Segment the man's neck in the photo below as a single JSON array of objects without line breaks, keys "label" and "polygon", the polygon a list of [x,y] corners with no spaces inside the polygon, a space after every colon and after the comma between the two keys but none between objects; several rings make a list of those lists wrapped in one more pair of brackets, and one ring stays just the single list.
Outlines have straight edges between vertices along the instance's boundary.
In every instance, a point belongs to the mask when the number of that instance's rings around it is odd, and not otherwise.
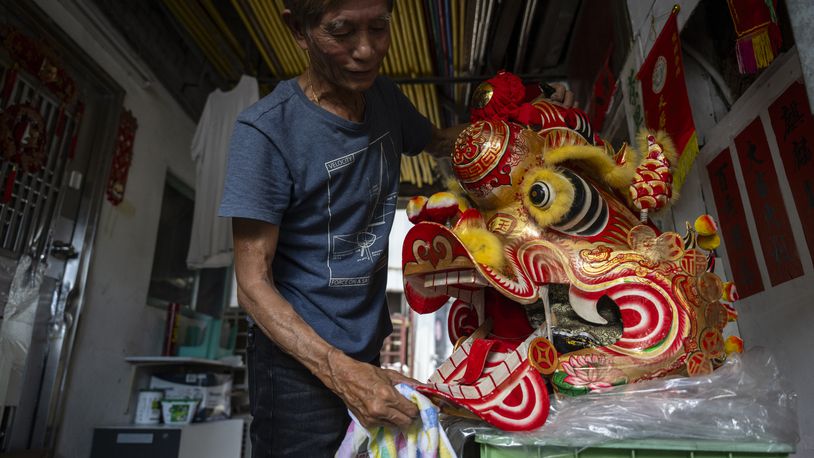
[{"label": "man's neck", "polygon": [[348,90],[340,87],[330,82],[318,77],[309,69],[308,69],[297,79],[300,86],[308,99],[321,108],[345,119],[356,122],[362,122],[364,118],[365,104],[364,94]]}]

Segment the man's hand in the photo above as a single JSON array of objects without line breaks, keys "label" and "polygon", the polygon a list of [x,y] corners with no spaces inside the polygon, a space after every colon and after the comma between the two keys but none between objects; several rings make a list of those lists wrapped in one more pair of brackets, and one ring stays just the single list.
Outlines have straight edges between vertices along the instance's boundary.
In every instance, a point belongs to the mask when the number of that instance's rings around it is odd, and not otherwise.
[{"label": "man's hand", "polygon": [[560,83],[552,83],[548,85],[555,90],[553,94],[548,99],[566,108],[574,107],[574,93],[568,90],[566,86]]},{"label": "man's hand", "polygon": [[405,430],[419,414],[417,406],[399,393],[393,386],[398,383],[419,384],[418,382],[394,371],[382,369],[369,364],[357,361],[345,355],[338,350],[334,349],[329,352],[327,360],[330,376],[329,386],[345,403],[365,428],[381,426],[392,427]]},{"label": "man's hand", "polygon": [[449,158],[453,152],[455,142],[458,136],[467,126],[467,124],[460,124],[454,126],[442,129],[439,129],[433,126],[432,135],[430,143],[425,146],[425,151],[436,158]]}]

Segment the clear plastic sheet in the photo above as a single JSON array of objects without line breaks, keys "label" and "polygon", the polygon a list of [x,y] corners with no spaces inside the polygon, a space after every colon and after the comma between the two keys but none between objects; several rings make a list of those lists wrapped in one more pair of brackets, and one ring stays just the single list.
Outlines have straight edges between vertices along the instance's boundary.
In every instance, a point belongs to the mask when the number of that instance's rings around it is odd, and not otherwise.
[{"label": "clear plastic sheet", "polygon": [[5,307],[3,311],[3,318],[0,324],[0,405],[15,405],[19,395],[20,386],[33,330],[36,308],[39,298],[39,290],[42,283],[45,267],[42,263],[33,265],[30,256],[22,256],[17,263],[7,298],[0,297],[0,300],[5,300]]},{"label": "clear plastic sheet", "polygon": [[520,433],[500,431],[483,422],[446,417],[444,425],[459,456],[468,456],[464,452],[477,434],[479,441],[499,446],[546,445],[583,448],[620,440],[664,439],[673,440],[699,440],[761,443],[767,452],[786,452],[799,441],[796,406],[798,396],[789,389],[770,352],[761,348],[753,348],[741,355],[731,355],[723,366],[707,376],[666,378],[620,386],[578,397],[552,398],[550,415],[545,425],[538,430]]}]

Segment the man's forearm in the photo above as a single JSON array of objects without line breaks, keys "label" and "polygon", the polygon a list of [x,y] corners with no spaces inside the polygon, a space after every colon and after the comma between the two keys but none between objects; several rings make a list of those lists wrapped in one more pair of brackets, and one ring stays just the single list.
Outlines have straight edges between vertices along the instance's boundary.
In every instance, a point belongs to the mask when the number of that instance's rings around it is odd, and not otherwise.
[{"label": "man's forearm", "polygon": [[330,389],[334,389],[331,376],[330,357],[335,357],[334,353],[343,354],[319,336],[313,328],[303,320],[290,303],[270,284],[263,282],[250,287],[248,292],[239,291],[240,303],[252,317],[256,324],[275,344],[302,364],[325,384]]},{"label": "man's forearm", "polygon": [[331,345],[325,340],[298,314],[294,308],[277,290],[271,270],[279,236],[279,226],[249,219],[233,218],[233,231],[235,239],[235,269],[237,277],[239,302],[253,318],[260,329],[279,347],[298,361],[318,378],[325,386],[339,397],[365,426],[380,425],[393,425],[405,429],[418,414],[416,406],[401,395],[392,385],[404,381],[410,382],[402,374],[357,361]]}]

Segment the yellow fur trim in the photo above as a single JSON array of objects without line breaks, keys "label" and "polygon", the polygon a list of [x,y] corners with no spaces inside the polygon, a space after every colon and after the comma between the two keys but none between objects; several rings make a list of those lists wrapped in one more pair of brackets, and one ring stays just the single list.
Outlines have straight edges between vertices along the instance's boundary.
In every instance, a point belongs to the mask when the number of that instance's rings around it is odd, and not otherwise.
[{"label": "yellow fur trim", "polygon": [[447,177],[444,182],[445,188],[450,192],[454,194],[459,195],[464,192],[461,186],[459,181],[454,177]]},{"label": "yellow fur trim", "polygon": [[641,129],[638,134],[636,139],[639,150],[642,154],[642,158],[646,157],[645,151],[648,151],[648,143],[647,138],[649,135],[653,135],[656,141],[662,148],[662,152],[667,159],[669,160],[671,165],[670,170],[675,171],[677,165],[678,153],[673,142],[667,133],[661,130],[654,133],[646,129]]},{"label": "yellow fur trim", "polygon": [[445,188],[456,197],[461,213],[472,206],[468,199],[465,191],[462,187],[460,183],[456,178],[452,177],[448,177],[445,181]]},{"label": "yellow fur trim", "polygon": [[605,183],[612,188],[626,192],[635,172],[636,168],[639,164],[639,156],[635,150],[630,150],[627,154],[629,159],[621,166],[616,163],[613,157],[609,156],[604,147],[583,145],[570,145],[544,152],[545,164],[550,165],[559,164],[567,161],[576,162],[596,179]]},{"label": "yellow fur trim", "polygon": [[614,166],[612,159],[605,154],[604,148],[598,146],[580,145],[569,145],[558,148],[548,150],[544,152],[544,160],[547,165],[556,165],[571,160],[585,160],[595,162],[598,167],[607,168]]},{"label": "yellow fur trim", "polygon": [[[560,221],[569,211],[573,202],[575,190],[570,181],[556,170],[547,168],[534,168],[525,174],[521,185],[523,205],[542,229]],[[532,187],[535,182],[545,182],[553,194],[550,205],[546,208],[541,208],[532,204],[529,195]]]},{"label": "yellow fur trim", "polygon": [[467,200],[462,197],[463,196],[457,196],[456,194],[456,199],[458,203],[459,210],[462,212],[466,211],[470,207]]},{"label": "yellow fur trim", "polygon": [[476,262],[486,265],[495,269],[501,269],[505,263],[505,258],[503,254],[503,245],[500,239],[493,233],[485,229],[469,226],[465,226],[454,231],[457,236],[473,257]]},{"label": "yellow fur trim", "polygon": [[625,164],[615,166],[611,171],[601,178],[613,188],[621,191],[625,193],[633,178],[636,168],[641,160],[641,153],[631,146],[625,143],[617,154],[625,154]]}]

